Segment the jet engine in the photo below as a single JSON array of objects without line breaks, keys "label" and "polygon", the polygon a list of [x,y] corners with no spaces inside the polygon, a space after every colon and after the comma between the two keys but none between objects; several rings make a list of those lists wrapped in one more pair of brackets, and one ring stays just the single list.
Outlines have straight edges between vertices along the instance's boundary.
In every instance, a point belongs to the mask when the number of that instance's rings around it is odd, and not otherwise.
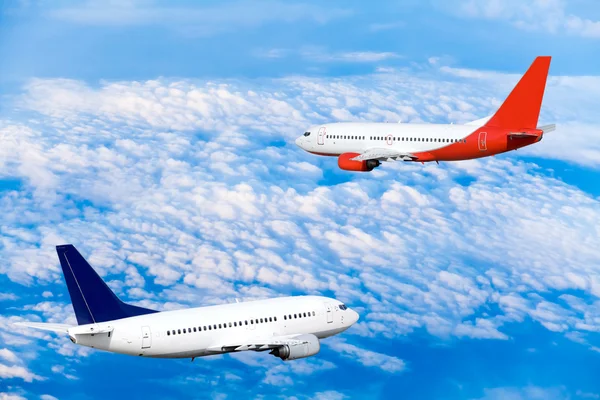
[{"label": "jet engine", "polygon": [[376,160],[355,161],[351,159],[359,155],[358,153],[343,153],[338,158],[338,165],[340,169],[350,171],[357,171],[368,172],[372,170],[380,165],[380,161]]},{"label": "jet engine", "polygon": [[320,344],[319,340],[315,335],[309,334],[305,334],[292,338],[303,343],[296,344],[287,344],[271,350],[270,354],[271,354],[284,360],[293,360],[308,357],[317,354],[320,350]]}]

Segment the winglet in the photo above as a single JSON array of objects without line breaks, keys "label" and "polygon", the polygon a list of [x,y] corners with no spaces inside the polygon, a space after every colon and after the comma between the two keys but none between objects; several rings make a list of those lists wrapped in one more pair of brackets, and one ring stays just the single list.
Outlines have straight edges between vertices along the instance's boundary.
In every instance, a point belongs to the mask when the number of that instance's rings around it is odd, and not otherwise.
[{"label": "winglet", "polygon": [[551,60],[551,56],[542,56],[537,57],[498,110],[484,126],[496,127],[519,130],[520,129],[535,129],[537,125]]},{"label": "winglet", "polygon": [[22,321],[20,322],[15,322],[14,325],[43,330],[48,331],[59,333],[68,333],[68,329],[72,327],[71,325],[55,323],[44,323],[36,322]]}]

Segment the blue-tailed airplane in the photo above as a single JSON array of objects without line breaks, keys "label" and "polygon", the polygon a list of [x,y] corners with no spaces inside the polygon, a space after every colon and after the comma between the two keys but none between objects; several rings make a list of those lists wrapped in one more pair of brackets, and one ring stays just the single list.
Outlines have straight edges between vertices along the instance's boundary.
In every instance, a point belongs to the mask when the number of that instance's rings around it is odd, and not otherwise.
[{"label": "blue-tailed airplane", "polygon": [[189,358],[241,351],[267,351],[283,360],[299,359],[317,354],[320,349],[320,340],[345,331],[358,320],[359,315],[338,300],[319,296],[294,296],[162,312],[124,303],[116,296],[73,245],[61,245],[56,248],[78,324],[74,326],[65,324],[29,322],[19,322],[18,325],[67,334],[73,343],[112,352],[147,357],[170,358]]}]

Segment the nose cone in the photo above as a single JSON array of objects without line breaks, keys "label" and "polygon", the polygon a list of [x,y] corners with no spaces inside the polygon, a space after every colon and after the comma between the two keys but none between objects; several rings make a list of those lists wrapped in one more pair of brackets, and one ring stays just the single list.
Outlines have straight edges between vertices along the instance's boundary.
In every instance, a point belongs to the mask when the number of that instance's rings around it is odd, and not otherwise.
[{"label": "nose cone", "polygon": [[305,140],[303,136],[299,136],[295,141],[295,144],[302,149],[304,149],[304,144]]},{"label": "nose cone", "polygon": [[355,324],[358,320],[359,318],[359,314],[355,311],[351,309],[347,310],[350,311],[350,325],[351,325]]}]

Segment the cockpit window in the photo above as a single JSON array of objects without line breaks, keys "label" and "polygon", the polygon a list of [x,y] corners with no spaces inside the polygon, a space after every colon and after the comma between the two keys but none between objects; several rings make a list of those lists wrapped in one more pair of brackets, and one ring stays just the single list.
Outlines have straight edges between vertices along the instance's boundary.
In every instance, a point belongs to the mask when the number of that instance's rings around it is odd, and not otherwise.
[{"label": "cockpit window", "polygon": [[310,132],[306,132],[302,135],[306,137],[310,135],[312,133]]},{"label": "cockpit window", "polygon": [[344,310],[348,309],[347,308],[347,306],[343,304],[341,304],[340,306],[339,304],[339,309]]}]

